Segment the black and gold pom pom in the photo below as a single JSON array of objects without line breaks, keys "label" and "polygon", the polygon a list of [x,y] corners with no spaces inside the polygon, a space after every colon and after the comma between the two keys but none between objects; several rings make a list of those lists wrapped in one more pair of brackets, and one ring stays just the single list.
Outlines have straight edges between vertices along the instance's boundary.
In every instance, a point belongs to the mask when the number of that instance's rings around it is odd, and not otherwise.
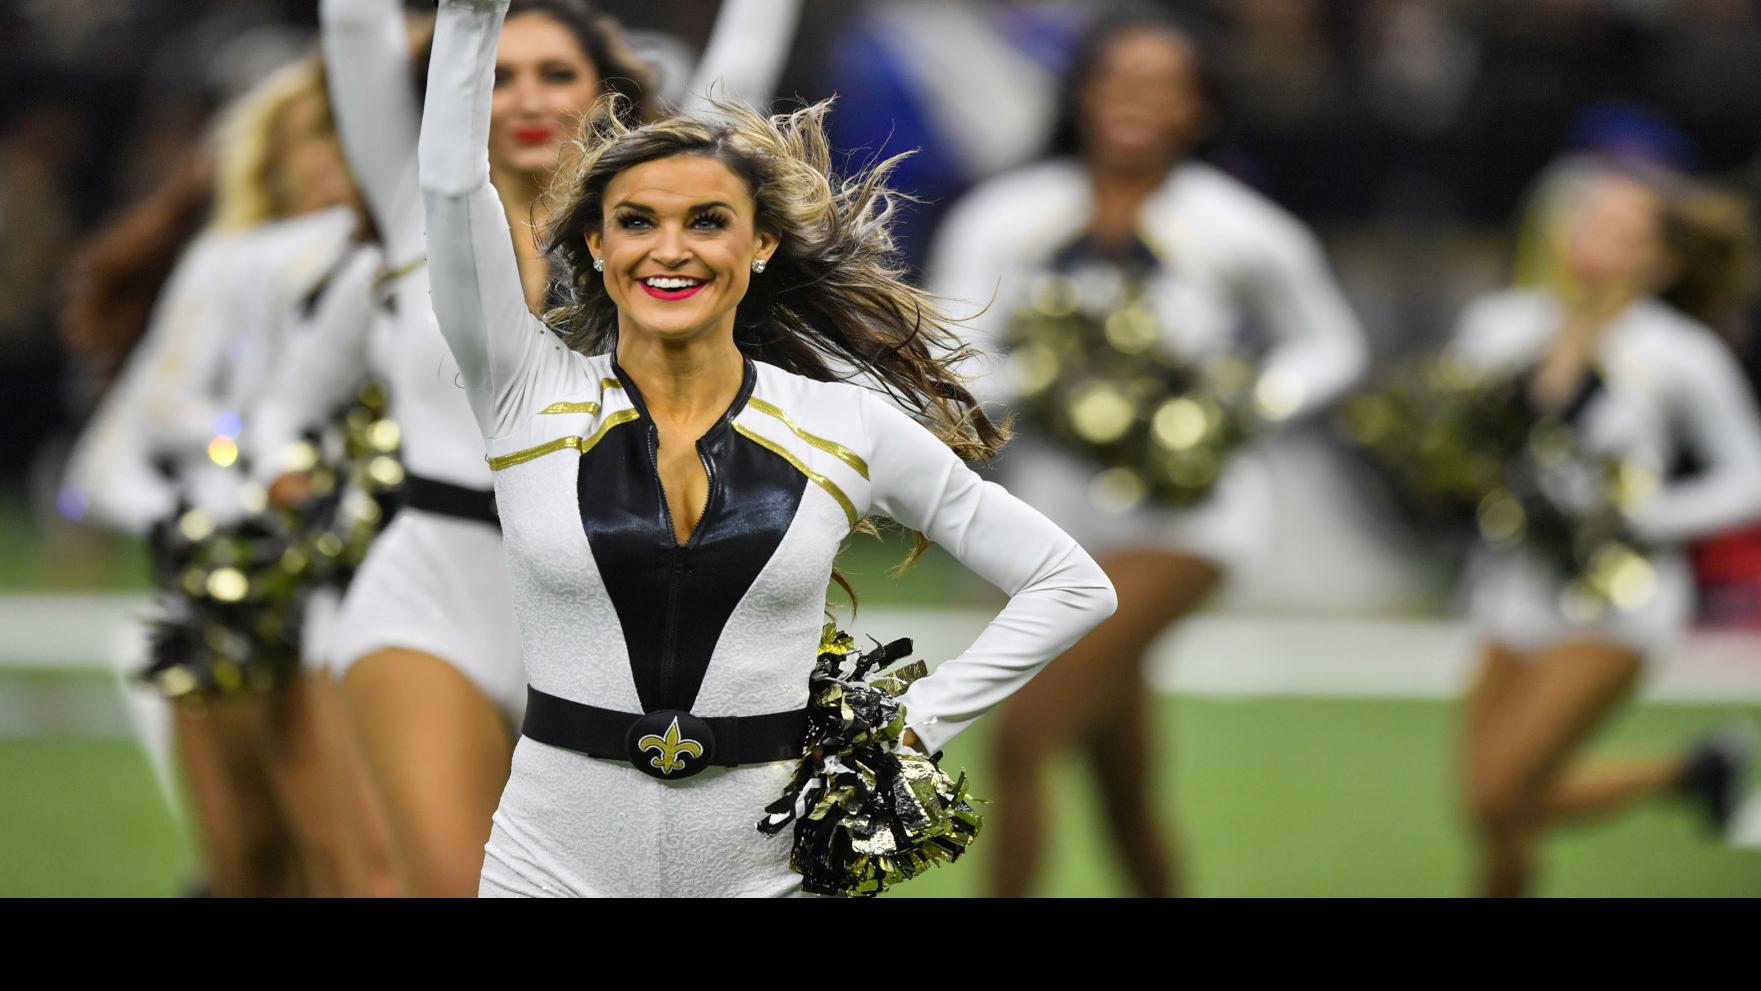
[{"label": "black and gold pom pom", "polygon": [[907,716],[897,697],[927,669],[921,661],[887,672],[888,667],[911,653],[910,640],[901,640],[860,653],[851,637],[827,624],[811,681],[808,750],[785,794],[770,806],[757,829],[771,836],[794,824],[791,867],[803,876],[803,891],[823,895],[872,896],[963,854],[983,824],[963,775],[952,779],[932,757],[907,750],[902,742]]}]

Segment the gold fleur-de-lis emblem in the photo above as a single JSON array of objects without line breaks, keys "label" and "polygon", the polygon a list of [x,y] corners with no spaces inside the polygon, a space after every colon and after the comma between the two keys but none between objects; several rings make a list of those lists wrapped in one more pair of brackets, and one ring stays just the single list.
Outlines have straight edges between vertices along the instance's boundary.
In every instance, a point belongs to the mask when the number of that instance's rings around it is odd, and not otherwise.
[{"label": "gold fleur-de-lis emblem", "polygon": [[678,758],[681,754],[700,759],[704,752],[702,744],[695,740],[681,737],[678,719],[676,715],[665,732],[664,736],[652,734],[645,735],[638,740],[637,746],[641,752],[656,751],[656,755],[650,759],[650,764],[666,776],[686,768],[686,763]]}]

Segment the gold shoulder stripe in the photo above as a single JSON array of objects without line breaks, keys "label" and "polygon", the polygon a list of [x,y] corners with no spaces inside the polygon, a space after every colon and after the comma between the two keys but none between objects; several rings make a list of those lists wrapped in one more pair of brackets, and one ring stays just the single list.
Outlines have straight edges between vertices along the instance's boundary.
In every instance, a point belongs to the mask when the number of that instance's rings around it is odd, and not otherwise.
[{"label": "gold shoulder stripe", "polygon": [[565,436],[534,447],[486,459],[492,471],[498,471],[513,467],[562,450],[575,450],[584,455],[600,442],[607,432],[618,425],[638,419],[640,415],[635,409],[625,409],[609,415],[591,437]]},{"label": "gold shoulder stripe", "polygon": [[640,412],[632,407],[608,415],[603,421],[595,433],[581,442],[579,450],[583,456],[594,448],[610,430],[619,425],[640,419]]},{"label": "gold shoulder stripe", "polygon": [[601,380],[602,388],[624,389],[620,380],[614,377],[606,377]]},{"label": "gold shoulder stripe", "polygon": [[590,415],[597,414],[601,408],[598,403],[590,401],[583,402],[557,402],[539,411],[539,415],[585,413]]},{"label": "gold shoulder stripe", "polygon": [[750,397],[747,405],[779,420],[800,438],[816,448],[831,454],[841,460],[865,479],[869,478],[868,466],[862,458],[846,447],[808,432],[798,425],[791,417],[778,407],[757,397]]},{"label": "gold shoulder stripe", "polygon": [[525,463],[555,452],[568,449],[578,449],[582,438],[572,435],[559,438],[534,447],[521,450],[509,454],[486,459],[492,471],[498,471]]},{"label": "gold shoulder stripe", "polygon": [[813,471],[803,462],[787,449],[737,422],[733,425],[737,432],[782,458],[833,497],[846,513],[850,526],[854,528],[858,522],[858,516],[854,506],[837,485],[825,476]]}]

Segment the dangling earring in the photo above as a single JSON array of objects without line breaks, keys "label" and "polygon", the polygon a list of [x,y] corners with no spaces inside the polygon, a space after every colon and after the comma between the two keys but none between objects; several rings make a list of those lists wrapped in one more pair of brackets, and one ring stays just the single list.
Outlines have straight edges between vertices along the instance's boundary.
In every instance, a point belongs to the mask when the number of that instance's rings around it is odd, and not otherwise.
[{"label": "dangling earring", "polygon": [[604,268],[604,261],[600,258],[595,258],[592,263],[594,270],[598,272],[603,272]]},{"label": "dangling earring", "polygon": [[767,260],[763,258],[756,258],[752,263],[752,271],[756,274],[760,274],[764,272],[767,264]]}]

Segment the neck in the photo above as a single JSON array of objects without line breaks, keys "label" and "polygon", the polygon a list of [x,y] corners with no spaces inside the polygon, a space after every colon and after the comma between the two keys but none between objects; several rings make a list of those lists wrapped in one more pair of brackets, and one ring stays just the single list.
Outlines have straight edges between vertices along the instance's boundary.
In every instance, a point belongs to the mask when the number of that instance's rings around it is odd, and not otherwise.
[{"label": "neck", "polygon": [[670,341],[631,328],[621,317],[617,356],[618,363],[636,384],[651,415],[668,423],[699,424],[719,418],[733,401],[744,380],[744,358],[733,341],[731,322],[725,333],[707,333],[688,340]]},{"label": "neck", "polygon": [[1159,163],[1150,167],[1128,166],[1091,159],[1088,166],[1093,197],[1093,234],[1103,247],[1117,247],[1129,239],[1135,227],[1137,216],[1144,201],[1160,187],[1176,163]]},{"label": "neck", "polygon": [[492,169],[492,178],[510,220],[540,226],[547,218],[541,200],[542,186],[541,177],[532,173],[498,169]]}]

